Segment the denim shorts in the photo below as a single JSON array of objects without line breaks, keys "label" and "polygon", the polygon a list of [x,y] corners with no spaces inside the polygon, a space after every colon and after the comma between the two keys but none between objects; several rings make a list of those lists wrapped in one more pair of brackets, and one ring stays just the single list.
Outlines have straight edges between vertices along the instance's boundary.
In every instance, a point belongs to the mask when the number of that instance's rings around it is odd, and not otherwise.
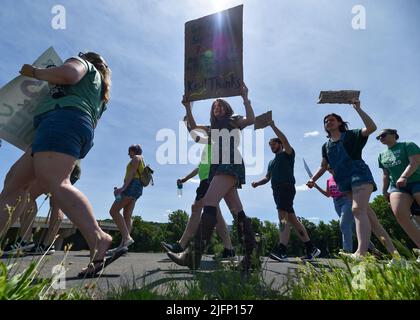
[{"label": "denim shorts", "polygon": [[277,209],[280,210],[286,211],[288,213],[294,213],[294,211],[293,204],[296,193],[295,185],[291,183],[283,183],[281,184],[272,186],[274,200],[276,204]]},{"label": "denim shorts", "polygon": [[125,190],[121,193],[122,197],[127,197],[136,200],[142,195],[143,187],[142,183],[141,183],[140,179],[133,179]]},{"label": "denim shorts", "polygon": [[395,187],[397,186],[391,186],[390,191],[390,193],[394,192],[398,192],[407,193],[411,195],[413,195],[416,193],[420,193],[420,182],[411,182],[413,183],[408,183],[407,182],[406,187],[400,188]]},{"label": "denim shorts", "polygon": [[357,187],[364,184],[373,184],[373,192],[377,190],[376,184],[374,181],[373,176],[368,166],[362,161],[354,160],[351,167],[349,171],[345,173],[344,178],[338,177],[335,179],[341,193],[342,192],[351,192],[353,188]]},{"label": "denim shorts", "polygon": [[51,151],[66,154],[82,160],[93,146],[94,130],[92,123],[88,114],[76,108],[62,108],[56,107],[56,109],[37,116],[34,119],[35,136],[32,145],[32,154],[39,152],[44,152]]}]

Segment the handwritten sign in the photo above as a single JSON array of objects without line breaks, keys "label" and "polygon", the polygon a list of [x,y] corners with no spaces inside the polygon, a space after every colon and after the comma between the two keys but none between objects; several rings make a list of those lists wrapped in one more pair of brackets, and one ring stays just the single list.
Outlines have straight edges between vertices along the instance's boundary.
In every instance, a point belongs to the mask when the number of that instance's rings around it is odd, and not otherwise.
[{"label": "handwritten sign", "polygon": [[269,111],[255,118],[254,130],[262,129],[268,126],[269,126],[272,121],[272,111]]},{"label": "handwritten sign", "polygon": [[[36,108],[49,91],[49,86],[47,82],[20,75],[8,83],[0,89],[0,138],[10,143],[24,151],[31,145],[34,136],[33,119]],[[62,60],[51,46],[32,65],[42,68],[52,65],[58,66],[62,64]]]},{"label": "handwritten sign", "polygon": [[321,91],[320,94],[318,104],[351,104],[352,99],[357,98],[355,99],[359,99],[360,93],[360,91],[350,90],[343,90],[339,91]]},{"label": "handwritten sign", "polygon": [[190,21],[185,24],[185,69],[184,78],[185,96],[190,101],[202,100],[212,98],[233,96],[240,95],[240,88],[243,81],[243,5],[236,7],[194,20]]}]

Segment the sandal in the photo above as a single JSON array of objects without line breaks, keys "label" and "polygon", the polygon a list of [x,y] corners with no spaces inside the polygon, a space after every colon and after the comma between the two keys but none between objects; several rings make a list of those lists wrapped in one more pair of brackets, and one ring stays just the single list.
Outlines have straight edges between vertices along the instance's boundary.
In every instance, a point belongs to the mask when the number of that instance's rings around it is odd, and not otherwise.
[{"label": "sandal", "polygon": [[112,254],[112,255],[101,260],[93,260],[88,266],[85,271],[81,271],[78,275],[78,278],[91,278],[96,277],[98,273],[102,271],[109,265],[113,262],[115,261],[123,255],[127,253],[127,251],[125,248],[121,248],[117,250]]}]

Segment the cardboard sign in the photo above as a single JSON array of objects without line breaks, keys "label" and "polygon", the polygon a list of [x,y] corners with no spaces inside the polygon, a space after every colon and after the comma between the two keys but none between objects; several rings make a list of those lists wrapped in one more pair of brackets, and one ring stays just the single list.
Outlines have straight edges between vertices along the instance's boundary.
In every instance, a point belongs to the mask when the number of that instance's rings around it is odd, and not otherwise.
[{"label": "cardboard sign", "polygon": [[240,91],[243,80],[243,5],[242,5],[195,20],[190,21],[185,24],[185,50],[184,93],[188,101],[194,101],[212,98],[233,96],[240,95]]},{"label": "cardboard sign", "polygon": [[272,121],[272,111],[269,111],[255,118],[254,130],[262,129],[268,126],[269,126]]},{"label": "cardboard sign", "polygon": [[[31,145],[34,136],[33,119],[36,108],[49,91],[49,83],[20,75],[5,85],[0,91],[0,138],[12,144],[18,148],[24,151]],[[51,46],[33,64],[33,66],[44,68],[51,65],[59,66],[63,63],[59,56]]]},{"label": "cardboard sign", "polygon": [[339,91],[321,91],[320,94],[318,104],[351,104],[352,99],[357,98],[355,99],[359,99],[360,93],[360,91],[350,90],[343,90]]}]

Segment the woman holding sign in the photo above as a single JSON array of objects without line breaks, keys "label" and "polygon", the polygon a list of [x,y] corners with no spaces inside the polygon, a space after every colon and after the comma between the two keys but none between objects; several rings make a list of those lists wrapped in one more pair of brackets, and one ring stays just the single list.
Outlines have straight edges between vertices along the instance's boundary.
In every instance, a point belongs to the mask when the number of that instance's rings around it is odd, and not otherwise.
[{"label": "woman holding sign", "polygon": [[199,267],[202,253],[209,242],[216,224],[217,207],[222,199],[224,199],[236,221],[238,225],[238,232],[243,239],[245,250],[245,256],[242,262],[242,267],[246,270],[251,269],[252,256],[256,247],[255,237],[250,220],[245,214],[237,191],[245,182],[245,167],[238,149],[240,132],[244,128],[254,123],[255,117],[248,95],[248,88],[243,84],[241,90],[241,95],[243,99],[246,111],[246,117],[235,116],[230,105],[224,99],[216,99],[212,104],[210,116],[210,130],[204,126],[197,126],[192,114],[190,102],[186,101],[185,96],[183,101],[187,114],[187,120],[192,130],[199,129],[205,130],[212,144],[212,162],[209,175],[210,186],[203,200],[204,207],[199,226],[194,238],[194,250],[188,249],[178,254],[169,252],[168,256],[177,264],[194,269]]},{"label": "woman holding sign", "polygon": [[313,188],[316,182],[327,170],[329,164],[334,173],[334,177],[340,191],[349,195],[352,200],[352,210],[355,220],[358,243],[357,251],[350,256],[353,258],[358,258],[365,255],[368,251],[369,244],[372,228],[375,228],[377,234],[382,234],[382,240],[388,251],[392,253],[396,251],[389,236],[380,224],[375,214],[369,205],[369,199],[372,192],[376,190],[376,186],[371,172],[369,168],[362,158],[362,151],[369,137],[377,128],[373,120],[362,109],[359,99],[353,99],[352,102],[354,108],[361,118],[365,126],[363,129],[348,130],[348,124],[338,115],[333,113],[324,117],[324,128],[329,139],[322,147],[322,152],[323,158],[319,169],[307,183],[308,187]]},{"label": "woman holding sign", "polygon": [[110,98],[111,72],[106,62],[98,53],[90,52],[68,59],[61,67],[38,68],[25,64],[19,72],[25,76],[49,82],[51,86],[51,90],[38,106],[34,119],[35,135],[32,145],[12,167],[6,177],[4,188],[0,197],[0,236],[8,223],[12,223],[19,217],[10,209],[15,206],[19,197],[23,195],[30,183],[36,179],[45,189],[50,191],[59,208],[63,210],[82,233],[89,246],[91,254],[91,263],[78,275],[82,277],[93,276],[121,255],[121,252],[112,257],[105,259],[105,254],[112,241],[112,237],[104,232],[99,226],[94,216],[92,207],[86,196],[70,184],[70,175],[74,167],[76,160],[84,158],[93,145],[94,129]]}]

